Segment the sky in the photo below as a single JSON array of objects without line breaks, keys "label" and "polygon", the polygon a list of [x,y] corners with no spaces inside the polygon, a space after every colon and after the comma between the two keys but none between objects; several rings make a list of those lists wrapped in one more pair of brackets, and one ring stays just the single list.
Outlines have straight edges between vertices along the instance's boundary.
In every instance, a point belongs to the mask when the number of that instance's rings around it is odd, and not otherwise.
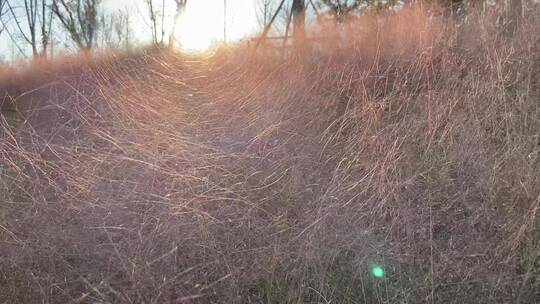
[{"label": "sky", "polygon": [[256,16],[256,11],[253,0],[227,0],[227,10],[224,12],[224,1],[216,0],[198,0],[194,1],[188,1],[185,14],[179,21],[177,35],[179,41],[187,48],[202,48],[214,41],[222,41],[224,36],[224,16],[226,12],[226,36],[228,40],[235,41],[255,33],[259,28]]},{"label": "sky", "polygon": [[[257,31],[259,27],[257,23],[255,1],[251,0],[188,0],[185,13],[179,19],[175,36],[180,45],[187,50],[199,50],[204,49],[214,42],[223,41],[224,35],[224,19],[226,13],[227,40],[234,41],[250,35]],[[103,7],[110,11],[127,9],[131,12],[137,12],[132,26],[135,32],[144,33],[140,40],[148,39],[150,36],[147,13],[147,8],[142,0],[106,0]],[[172,1],[168,1],[169,6],[166,5],[166,9],[170,12],[167,17],[172,20],[174,13],[174,6]],[[155,1],[158,5],[162,1]],[[226,12],[224,9],[226,3]]]},{"label": "sky", "polygon": [[[261,29],[257,17],[256,0],[188,0],[186,10],[183,16],[179,19],[175,36],[178,46],[187,51],[203,51],[213,43],[222,42],[224,37],[224,5],[226,1],[226,23],[227,31],[226,35],[229,42],[236,41],[248,36],[252,36]],[[104,12],[109,13],[121,11],[128,12],[131,19],[131,39],[139,43],[151,43],[151,33],[145,0],[103,0],[102,8]],[[9,37],[4,33],[0,39],[0,56],[7,60],[12,59],[13,55],[19,56],[19,52],[11,46]],[[171,25],[174,14],[174,1],[166,0],[166,23]],[[69,49],[73,48],[67,37],[58,37],[56,48]],[[154,0],[157,6],[161,5],[162,0]],[[23,0],[11,0],[15,3]],[[168,32],[164,41],[168,40]],[[26,46],[21,40],[20,45]],[[18,30],[12,29],[13,34]],[[29,48],[25,51],[30,52]]]}]

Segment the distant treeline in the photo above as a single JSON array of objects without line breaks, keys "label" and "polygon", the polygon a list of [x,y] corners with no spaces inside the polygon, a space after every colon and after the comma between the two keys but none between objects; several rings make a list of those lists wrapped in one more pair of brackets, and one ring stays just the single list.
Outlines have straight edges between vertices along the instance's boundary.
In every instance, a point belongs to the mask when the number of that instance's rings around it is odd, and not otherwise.
[{"label": "distant treeline", "polygon": [[[110,11],[103,9],[103,0],[0,0],[0,38],[6,41],[11,41],[14,49],[18,52],[33,59],[46,59],[52,57],[54,41],[69,41],[66,43],[85,53],[97,48],[116,49],[129,49],[133,43],[133,23],[134,13],[126,10]],[[494,11],[501,17],[497,21],[511,32],[519,22],[519,18],[528,10],[538,5],[539,1],[534,0],[373,0],[257,0],[259,15],[264,15],[259,20],[262,28],[267,25],[278,7],[295,19],[294,27],[303,26],[307,10],[312,10],[318,15],[332,16],[338,23],[365,14],[389,14],[409,5],[423,5],[446,16],[460,19],[472,10],[483,11]],[[173,46],[175,42],[175,34],[179,18],[185,11],[188,0],[140,0],[144,8],[145,25],[149,28],[151,36],[148,40],[157,47]]]}]

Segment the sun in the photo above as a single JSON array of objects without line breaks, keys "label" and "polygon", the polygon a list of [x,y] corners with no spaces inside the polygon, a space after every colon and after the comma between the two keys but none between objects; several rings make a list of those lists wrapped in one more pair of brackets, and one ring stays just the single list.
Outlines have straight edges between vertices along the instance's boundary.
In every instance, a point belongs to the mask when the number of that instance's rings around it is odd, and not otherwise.
[{"label": "sun", "polygon": [[[175,37],[179,45],[183,50],[199,52],[204,51],[216,43],[223,42],[225,35],[228,42],[236,41],[245,37],[253,33],[257,27],[257,23],[253,1],[247,0],[198,0],[194,1],[188,1],[185,12],[178,21]],[[226,22],[225,21],[224,5],[227,1]],[[224,29],[226,23],[226,33]]]}]

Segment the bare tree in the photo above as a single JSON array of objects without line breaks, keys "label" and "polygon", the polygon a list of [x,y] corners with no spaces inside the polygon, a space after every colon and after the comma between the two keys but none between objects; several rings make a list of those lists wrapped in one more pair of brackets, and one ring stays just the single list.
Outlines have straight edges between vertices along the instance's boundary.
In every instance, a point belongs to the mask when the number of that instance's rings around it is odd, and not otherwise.
[{"label": "bare tree", "polygon": [[123,38],[125,50],[129,50],[130,49],[131,37],[131,20],[129,12],[124,12],[120,15],[124,17],[120,21],[122,22],[116,24],[115,31],[116,31],[118,36],[123,36]]},{"label": "bare tree", "polygon": [[41,24],[41,33],[42,53],[42,57],[47,57],[48,49],[51,38],[52,28],[53,12],[50,5],[47,0],[41,0],[41,13],[39,16]]},{"label": "bare tree", "polygon": [[13,50],[17,49],[20,54],[25,57],[28,57],[24,50],[23,49],[19,44],[17,41],[16,37],[11,32],[8,26],[11,20],[6,18],[8,14],[7,5],[8,4],[7,0],[0,0],[0,33],[6,32],[10,39],[12,43],[11,45],[12,55],[11,57],[14,58],[15,56]]},{"label": "bare tree", "polygon": [[342,22],[352,12],[357,9],[362,5],[367,3],[367,0],[321,0],[322,4],[330,9],[332,13],[335,17],[338,22]]},{"label": "bare tree", "polygon": [[152,40],[154,45],[161,47],[164,45],[165,29],[165,24],[164,20],[165,16],[165,0],[162,0],[161,7],[155,5],[153,0],[145,0],[148,10],[150,20],[150,24],[152,35]]},{"label": "bare tree", "polygon": [[[17,7],[13,5],[9,1],[5,0],[1,5],[6,5],[9,12],[21,36],[25,42],[29,44],[32,50],[32,54],[34,59],[41,57],[46,57],[50,31],[51,31],[51,16],[47,8],[47,0],[24,0],[21,7]],[[18,10],[23,10],[22,17],[18,14]],[[38,49],[41,42],[42,49],[41,54]],[[40,42],[37,35],[41,34],[41,40]]]},{"label": "bare tree", "polygon": [[19,17],[15,12],[14,8],[9,1],[7,3],[8,9],[11,14],[13,19],[19,30],[21,35],[26,42],[31,45],[33,57],[37,58],[39,55],[36,38],[37,20],[37,0],[24,0],[24,9],[26,16],[25,15],[26,20],[28,33],[27,34],[25,30],[21,24]]},{"label": "bare tree", "polygon": [[[391,8],[396,6],[400,1],[398,0],[320,0],[323,6],[325,6],[329,8],[331,12],[335,17],[337,22],[343,22],[347,17],[356,12],[361,13],[367,11],[382,13],[380,12],[387,12]],[[401,3],[406,5],[411,3],[411,0],[402,0]]]},{"label": "bare tree", "polygon": [[82,50],[86,52],[91,50],[94,46],[98,25],[98,11],[101,0],[53,0],[52,5],[52,10],[64,28],[69,34],[74,43]]},{"label": "bare tree", "polygon": [[152,40],[154,45],[157,45],[158,41],[157,40],[157,14],[155,10],[154,5],[152,0],[146,0],[146,4],[147,4],[150,21],[151,22],[150,24],[152,36]]},{"label": "bare tree", "polygon": [[305,31],[306,5],[304,0],[293,0],[292,7],[291,11],[293,20],[293,31],[294,43],[298,45],[303,44],[305,41],[306,34]]},{"label": "bare tree", "polygon": [[[166,32],[170,30],[168,34],[169,44],[170,48],[174,46],[175,37],[174,37],[178,21],[180,17],[185,11],[187,0],[174,0],[175,10],[174,15],[166,13],[171,9],[171,1],[161,0],[145,0],[150,21],[149,27],[150,26],[153,44],[157,47],[164,47],[165,45]],[[173,23],[169,23],[171,18]]]},{"label": "bare tree", "polygon": [[177,24],[180,17],[185,11],[186,6],[187,4],[187,0],[174,0],[174,1],[176,5],[175,15],[174,17],[172,29],[169,38],[169,47],[174,47],[175,35]]},{"label": "bare tree", "polygon": [[258,22],[262,27],[266,26],[266,25],[270,19],[272,14],[272,5],[271,7],[272,0],[260,0],[256,2],[257,6],[256,16],[258,20]]},{"label": "bare tree", "polygon": [[[5,7],[6,0],[0,0],[0,21],[4,21],[3,20],[4,10],[4,5]],[[0,35],[1,35],[5,28],[4,24],[5,23],[1,22],[3,24],[0,24]]]},{"label": "bare tree", "polygon": [[119,10],[121,11],[107,13],[109,14],[102,14],[99,19],[100,35],[100,44],[102,47],[113,48],[121,48],[123,44],[125,49],[129,49],[130,39],[130,17],[128,12]]},{"label": "bare tree", "polygon": [[[292,9],[283,9],[286,7],[292,5],[292,1],[283,1],[283,5],[281,5],[281,1],[277,0],[257,0],[255,8],[256,10],[256,17],[259,25],[264,29],[267,25],[271,23],[273,30],[277,33],[288,31],[287,29],[292,21]],[[274,13],[276,15],[274,18]]]}]

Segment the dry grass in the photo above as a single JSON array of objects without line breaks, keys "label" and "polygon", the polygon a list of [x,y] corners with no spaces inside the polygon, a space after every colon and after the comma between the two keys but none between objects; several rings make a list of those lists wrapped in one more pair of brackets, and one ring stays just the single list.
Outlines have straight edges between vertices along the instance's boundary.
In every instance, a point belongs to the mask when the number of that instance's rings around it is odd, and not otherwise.
[{"label": "dry grass", "polygon": [[[210,59],[162,52],[146,52],[121,58],[112,57],[70,65],[70,70],[52,68],[31,70],[28,77],[3,87],[12,109],[2,111],[0,153],[0,298],[2,303],[508,303],[533,303],[540,298],[540,214],[540,48],[538,19],[527,20],[513,38],[501,38],[485,18],[473,18],[458,30],[442,21],[430,21],[419,11],[408,11],[377,25],[370,33],[354,36],[338,50],[322,45],[301,60],[294,56],[286,60],[258,57],[246,62],[246,50],[225,50]],[[385,279],[374,279],[369,271],[374,264],[386,268]]]}]

